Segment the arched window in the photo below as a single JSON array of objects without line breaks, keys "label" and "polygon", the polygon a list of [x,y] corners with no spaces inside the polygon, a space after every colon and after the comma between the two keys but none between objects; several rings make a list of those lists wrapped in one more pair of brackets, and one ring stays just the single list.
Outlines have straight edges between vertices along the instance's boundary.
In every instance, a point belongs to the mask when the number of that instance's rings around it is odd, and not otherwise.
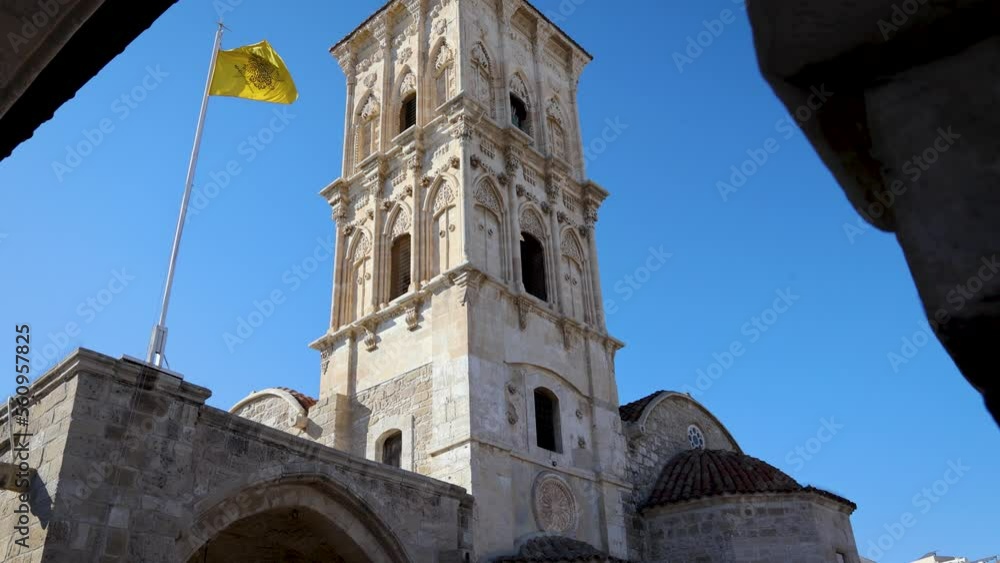
[{"label": "arched window", "polygon": [[403,234],[395,239],[392,243],[390,254],[391,254],[390,275],[390,301],[407,293],[411,282],[410,261],[411,243],[409,234]]},{"label": "arched window", "polygon": [[692,424],[688,428],[688,435],[689,443],[692,449],[705,449],[706,444],[703,432],[697,425]]},{"label": "arched window", "polygon": [[551,153],[555,156],[561,159],[566,159],[566,137],[562,127],[556,119],[550,117],[548,123],[551,140]]},{"label": "arched window", "polygon": [[378,117],[380,108],[378,100],[373,95],[369,95],[358,115],[358,122],[355,140],[355,144],[356,164],[361,162],[376,151],[379,143],[378,130]]},{"label": "arched window", "polygon": [[454,70],[454,57],[452,52],[446,43],[442,43],[438,49],[434,62],[435,89],[436,97],[434,101],[436,106],[440,106],[450,99],[454,92],[455,71]]},{"label": "arched window", "polygon": [[474,88],[473,92],[476,99],[486,107],[491,117],[496,118],[496,104],[493,91],[493,81],[491,69],[490,59],[481,43],[477,43],[472,50],[472,56]]},{"label": "arched window", "polygon": [[403,99],[400,110],[400,127],[399,131],[403,132],[416,125],[417,115],[417,94],[412,92]]},{"label": "arched window", "polygon": [[530,294],[546,302],[547,300],[545,265],[545,258],[544,249],[540,241],[534,236],[526,232],[522,232],[520,245],[522,262],[522,280],[525,290]]},{"label": "arched window", "polygon": [[399,468],[402,462],[402,454],[403,436],[401,431],[395,430],[384,438],[381,449],[381,460],[384,464]]},{"label": "arched window", "polygon": [[535,418],[536,428],[536,442],[538,447],[555,452],[561,452],[561,444],[559,412],[559,401],[553,392],[543,388],[537,388],[534,392]]},{"label": "arched window", "polygon": [[510,96],[511,116],[512,124],[519,129],[527,134],[531,135],[528,108],[525,102],[515,94],[511,93]]}]

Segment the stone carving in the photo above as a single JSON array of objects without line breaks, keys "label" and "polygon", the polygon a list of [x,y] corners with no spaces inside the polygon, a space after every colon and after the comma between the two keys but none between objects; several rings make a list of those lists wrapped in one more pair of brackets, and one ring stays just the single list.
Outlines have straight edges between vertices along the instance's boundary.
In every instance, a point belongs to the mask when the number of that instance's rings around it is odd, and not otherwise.
[{"label": "stone carving", "polygon": [[545,231],[540,219],[537,214],[530,210],[525,210],[521,216],[520,223],[522,231],[527,232],[532,235],[541,242],[545,240]]},{"label": "stone carving", "polygon": [[434,216],[436,215],[442,210],[449,206],[454,199],[454,193],[449,184],[445,182],[438,188],[432,207]]},{"label": "stone carving", "polygon": [[527,328],[529,316],[531,309],[530,301],[524,297],[518,297],[515,304],[517,309],[518,315],[519,326],[522,331]]},{"label": "stone carving", "polygon": [[361,325],[364,332],[363,342],[367,351],[372,352],[377,349],[377,321],[371,320]]},{"label": "stone carving", "polygon": [[498,217],[502,215],[502,207],[493,189],[490,187],[488,182],[481,182],[474,196],[476,201],[488,209],[494,212]]},{"label": "stone carving", "polygon": [[379,102],[377,98],[374,94],[369,94],[362,108],[360,115],[362,120],[366,121],[378,115],[380,108]]},{"label": "stone carving", "polygon": [[520,74],[515,74],[510,82],[510,90],[522,100],[530,110],[529,90]]},{"label": "stone carving", "polygon": [[554,96],[549,102],[547,109],[547,115],[557,123],[561,127],[565,127],[565,120],[564,113],[557,99]]},{"label": "stone carving", "polygon": [[578,509],[575,497],[569,486],[560,478],[553,474],[541,474],[536,481],[533,497],[536,522],[540,530],[544,532],[562,535],[571,535],[576,530],[578,519]]},{"label": "stone carving", "polygon": [[406,309],[405,321],[408,330],[412,332],[419,329],[420,313],[420,308],[423,302],[419,299],[415,299]]},{"label": "stone carving", "polygon": [[445,19],[440,19],[435,22],[433,27],[434,31],[437,35],[442,35],[446,33],[448,28],[448,21]]},{"label": "stone carving", "polygon": [[407,208],[401,206],[396,216],[390,236],[390,241],[401,235],[409,232],[411,223],[410,213],[405,209]]},{"label": "stone carving", "polygon": [[472,303],[477,293],[482,282],[486,276],[480,272],[473,270],[467,270],[460,273],[451,275],[451,280],[454,285],[459,288],[458,296],[460,305],[464,307]]},{"label": "stone carving", "polygon": [[453,62],[453,54],[447,43],[443,43],[438,50],[436,59],[435,60],[435,70],[440,71]]},{"label": "stone carving", "polygon": [[366,76],[363,80],[363,84],[368,88],[373,88],[377,80],[377,74],[373,73]]},{"label": "stone carving", "polygon": [[412,92],[415,92],[417,88],[415,75],[411,72],[407,72],[400,84],[399,92],[402,97]]},{"label": "stone carving", "polygon": [[519,418],[516,407],[512,401],[508,400],[506,404],[507,406],[507,420],[510,425],[515,425],[519,422]]},{"label": "stone carving", "polygon": [[407,62],[412,54],[412,50],[410,46],[405,46],[398,54],[398,60],[401,62]]},{"label": "stone carving", "polygon": [[359,235],[359,239],[356,245],[351,259],[355,262],[366,259],[371,249],[371,244],[367,234],[360,230]]},{"label": "stone carving", "polygon": [[575,260],[582,265],[583,263],[583,253],[579,244],[576,240],[575,236],[565,236],[562,242],[562,251],[563,255]]},{"label": "stone carving", "polygon": [[461,164],[461,160],[460,157],[456,156],[452,156],[449,161],[451,168],[455,169],[459,169]]},{"label": "stone carving", "polygon": [[332,348],[325,348],[320,352],[321,360],[321,367],[322,373],[325,373],[328,367],[332,353]]}]

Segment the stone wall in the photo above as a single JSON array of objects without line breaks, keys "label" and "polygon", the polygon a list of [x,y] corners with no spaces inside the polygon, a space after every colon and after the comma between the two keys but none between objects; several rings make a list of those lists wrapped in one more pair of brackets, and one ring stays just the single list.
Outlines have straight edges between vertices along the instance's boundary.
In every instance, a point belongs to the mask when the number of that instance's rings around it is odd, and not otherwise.
[{"label": "stone wall", "polygon": [[[297,508],[317,514],[340,514],[342,531],[375,560],[434,561],[471,549],[467,527],[472,499],[459,488],[356,457],[204,405],[210,391],[129,360],[116,360],[81,349],[35,383],[35,412],[52,452],[43,451],[36,457],[42,468],[32,491],[33,499],[54,499],[50,515],[36,510],[31,516],[32,545],[23,561],[38,561],[40,548],[51,560],[113,560],[164,562],[183,561],[230,524],[273,507]],[[5,534],[13,528],[10,509],[3,514]]]},{"label": "stone wall", "polygon": [[676,455],[691,448],[687,429],[694,424],[702,431],[707,449],[740,451],[739,446],[721,423],[702,406],[686,395],[666,394],[646,406],[646,416],[639,421],[628,424],[628,478],[635,488],[626,497],[625,509],[631,522],[628,527],[630,551],[632,558],[640,558],[645,541],[645,528],[643,519],[637,511],[649,495],[656,483],[664,466]]},{"label": "stone wall", "polygon": [[677,505],[654,508],[646,513],[648,531],[645,563],[663,563],[681,561],[688,563],[772,563],[778,561],[801,563],[829,563],[837,561],[836,554],[841,553],[847,563],[860,563],[847,509],[835,501],[814,493],[735,496],[709,498]]}]

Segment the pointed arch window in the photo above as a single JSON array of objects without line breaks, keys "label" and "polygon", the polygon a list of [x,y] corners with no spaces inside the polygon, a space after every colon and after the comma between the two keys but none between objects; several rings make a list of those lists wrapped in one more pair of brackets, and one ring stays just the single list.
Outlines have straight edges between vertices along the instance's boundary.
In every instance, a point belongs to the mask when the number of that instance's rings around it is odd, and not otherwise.
[{"label": "pointed arch window", "polygon": [[531,134],[530,129],[529,114],[527,105],[520,97],[511,92],[510,96],[511,118],[513,125],[525,133]]},{"label": "pointed arch window", "polygon": [[474,97],[487,108],[491,117],[496,117],[496,105],[493,88],[493,80],[490,59],[481,43],[477,43],[474,47],[472,53],[473,74],[474,86]]},{"label": "pointed arch window", "polygon": [[546,302],[547,296],[544,249],[542,244],[534,235],[522,231],[520,244],[522,263],[522,281],[526,292]]},{"label": "pointed arch window", "polygon": [[438,49],[437,53],[434,59],[435,93],[435,105],[440,106],[450,99],[454,94],[455,71],[454,70],[454,57],[452,51],[446,43],[442,43]]},{"label": "pointed arch window", "polygon": [[379,141],[378,134],[378,118],[380,107],[378,101],[373,95],[370,94],[358,115],[358,124],[356,130],[355,145],[356,163],[359,163],[377,151]]}]

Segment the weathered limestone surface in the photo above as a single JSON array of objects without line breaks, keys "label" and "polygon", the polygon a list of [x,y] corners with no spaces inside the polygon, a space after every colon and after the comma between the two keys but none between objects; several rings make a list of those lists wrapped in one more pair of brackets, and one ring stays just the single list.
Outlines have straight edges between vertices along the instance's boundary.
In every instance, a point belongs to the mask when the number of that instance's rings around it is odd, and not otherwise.
[{"label": "weathered limestone surface", "polygon": [[[996,420],[1000,423],[1000,379],[993,350],[1000,323],[1000,181],[1000,142],[995,134],[1000,123],[996,110],[1000,95],[993,86],[1000,77],[1000,40],[991,24],[1000,14],[1000,5],[989,0],[946,1],[910,0],[875,0],[868,2],[762,0],[748,3],[761,70],[791,113],[804,108],[800,125],[865,222],[895,234],[907,260],[930,324],[966,378],[981,391]],[[854,236],[865,228],[862,224],[846,234]]]},{"label": "weathered limestone surface", "polygon": [[801,563],[826,563],[837,561],[836,554],[840,552],[848,563],[860,563],[848,514],[836,503],[815,494],[803,493],[768,497],[764,495],[731,496],[708,499],[674,506],[654,508],[646,513],[650,528],[647,557],[643,561],[658,563],[681,561],[692,563],[770,563],[779,561]]},{"label": "weathered limestone surface", "polygon": [[[31,549],[10,554],[7,560],[183,562],[217,538],[222,531],[249,518],[266,521],[265,516],[295,509],[324,524],[327,534],[340,534],[354,552],[374,561],[443,561],[468,549],[467,525],[472,501],[461,489],[356,457],[204,405],[208,390],[128,360],[118,360],[80,349],[35,383],[32,419],[39,423],[39,477],[32,485],[32,496],[39,504],[31,514]],[[5,534],[13,529],[11,509],[3,513]],[[51,507],[43,511],[43,500],[51,498]],[[280,535],[268,539],[280,545]]]}]

